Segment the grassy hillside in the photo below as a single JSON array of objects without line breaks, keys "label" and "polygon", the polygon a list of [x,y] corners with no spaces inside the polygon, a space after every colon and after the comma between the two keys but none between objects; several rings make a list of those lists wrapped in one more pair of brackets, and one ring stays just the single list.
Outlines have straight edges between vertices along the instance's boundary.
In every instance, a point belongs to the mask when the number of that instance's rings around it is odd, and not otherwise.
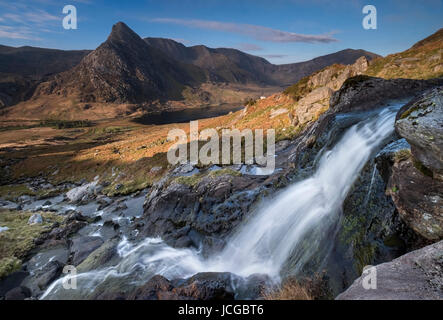
[{"label": "grassy hillside", "polygon": [[367,75],[389,79],[398,78],[421,79],[429,79],[443,76],[443,29],[441,29],[429,37],[417,43],[409,49],[403,52],[389,55],[386,57],[373,60],[366,73]]}]

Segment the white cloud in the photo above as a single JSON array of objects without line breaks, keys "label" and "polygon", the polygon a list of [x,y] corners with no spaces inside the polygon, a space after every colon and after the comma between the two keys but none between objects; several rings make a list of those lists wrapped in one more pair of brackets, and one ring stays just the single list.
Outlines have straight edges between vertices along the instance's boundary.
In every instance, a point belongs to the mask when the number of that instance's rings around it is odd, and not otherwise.
[{"label": "white cloud", "polygon": [[42,40],[42,39],[35,35],[32,31],[27,28],[19,27],[15,27],[0,25],[0,38],[18,39],[29,40],[33,40],[38,41]]},{"label": "white cloud", "polygon": [[329,43],[339,41],[328,34],[324,35],[310,35],[294,33],[270,28],[256,25],[235,23],[231,23],[206,20],[199,20],[193,19],[189,20],[185,19],[163,18],[156,18],[149,20],[153,22],[175,24],[196,28],[209,29],[228,32],[245,35],[258,40],[272,42],[279,42],[283,43],[292,42],[319,43]]}]

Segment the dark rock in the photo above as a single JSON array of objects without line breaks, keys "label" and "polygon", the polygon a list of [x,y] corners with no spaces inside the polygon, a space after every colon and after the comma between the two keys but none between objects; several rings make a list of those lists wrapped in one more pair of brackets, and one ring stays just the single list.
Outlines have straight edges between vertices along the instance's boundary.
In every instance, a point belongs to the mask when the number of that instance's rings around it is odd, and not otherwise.
[{"label": "dark rock", "polygon": [[72,264],[77,266],[85,260],[94,250],[98,248],[103,244],[103,240],[99,237],[85,236],[80,236],[72,240],[71,250],[72,258]]},{"label": "dark rock", "polygon": [[[232,300],[235,295],[234,289],[232,286],[232,273],[217,273],[208,272],[204,273],[199,273],[186,280],[185,282],[173,290],[173,294],[182,299],[203,300],[225,300],[227,299]],[[168,300],[171,297],[167,297]]]},{"label": "dark rock", "polygon": [[221,237],[229,232],[237,226],[255,201],[260,191],[260,185],[265,181],[264,177],[223,175],[216,177],[204,177],[199,183],[194,186],[173,182],[169,184],[158,183],[151,188],[144,205],[144,214],[142,218],[144,225],[140,233],[139,237],[154,236],[162,236],[171,245],[181,247],[192,242],[194,246],[199,247],[205,237]]},{"label": "dark rock", "polygon": [[29,273],[25,271],[18,271],[11,274],[5,278],[0,280],[0,297],[3,297],[9,291],[15,288],[20,286],[25,278],[29,275]]},{"label": "dark rock", "polygon": [[443,87],[439,87],[426,93],[419,99],[410,104],[400,110],[398,119],[395,125],[396,129],[400,136],[404,137],[411,145],[412,156],[419,161],[427,168],[434,173],[435,177],[443,181]]},{"label": "dark rock", "polygon": [[344,83],[340,90],[335,92],[331,97],[330,102],[330,106],[334,112],[342,112],[372,110],[375,107],[380,106],[391,100],[410,98],[422,93],[426,90],[430,89],[439,85],[443,85],[443,79],[422,80],[400,79],[385,80],[385,79],[362,76],[358,76],[349,79]]},{"label": "dark rock", "polygon": [[62,225],[59,227],[55,228],[46,236],[42,239],[39,240],[45,241],[50,239],[59,240],[66,239],[87,225],[87,223],[86,222],[74,220]]},{"label": "dark rock", "polygon": [[106,242],[98,248],[91,253],[89,255],[81,264],[77,266],[77,270],[81,273],[90,271],[98,268],[102,268],[109,264],[117,255],[117,251],[118,239],[111,239]]},{"label": "dark rock", "polygon": [[34,282],[35,282],[40,290],[44,290],[54,281],[59,277],[62,271],[64,265],[61,263],[55,260],[48,262],[41,270],[37,271],[37,272],[33,277]]},{"label": "dark rock", "polygon": [[404,138],[402,138],[391,143],[386,146],[376,155],[375,159],[377,166],[377,168],[386,185],[388,183],[390,175],[391,177],[392,167],[395,162],[396,155],[399,155],[399,152],[406,152],[410,151],[410,146]]},{"label": "dark rock", "polygon": [[395,204],[402,219],[416,232],[427,239],[432,240],[438,240],[443,238],[443,212],[441,209],[443,206],[443,182],[425,175],[415,167],[412,159],[410,158],[395,163],[392,169],[392,174],[389,182],[387,191],[391,196]]},{"label": "dark rock", "polygon": [[19,287],[17,287],[7,292],[5,296],[5,300],[25,300],[25,299],[30,297],[31,296],[31,292],[27,287],[21,286]]},{"label": "dark rock", "polygon": [[366,274],[359,278],[343,293],[336,298],[339,300],[443,300],[443,241],[434,244],[418,250],[411,252],[396,259],[390,262],[381,264],[376,266],[376,280],[377,288],[368,290],[363,287],[363,280]]},{"label": "dark rock", "polygon": [[128,300],[160,300],[166,293],[170,293],[174,287],[172,285],[170,281],[164,277],[159,275],[156,275],[150,279],[147,283],[140,287],[136,289],[128,296]]}]

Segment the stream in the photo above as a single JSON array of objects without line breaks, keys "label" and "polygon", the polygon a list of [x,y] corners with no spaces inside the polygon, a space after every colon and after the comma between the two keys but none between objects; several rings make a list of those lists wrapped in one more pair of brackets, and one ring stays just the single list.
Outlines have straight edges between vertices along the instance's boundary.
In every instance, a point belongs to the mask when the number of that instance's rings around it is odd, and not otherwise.
[{"label": "stream", "polygon": [[[396,112],[401,105],[396,105],[373,113],[364,120],[348,129],[336,145],[331,149],[322,152],[316,171],[309,177],[291,185],[279,193],[271,197],[259,208],[250,214],[248,219],[230,236],[224,249],[205,258],[197,248],[174,248],[169,246],[159,238],[146,238],[140,242],[133,242],[124,236],[117,246],[119,261],[112,265],[76,275],[78,290],[64,290],[63,283],[69,276],[57,280],[51,284],[40,298],[45,299],[84,299],[108,278],[119,278],[135,286],[143,284],[154,275],[158,274],[170,279],[186,278],[200,272],[230,272],[244,278],[254,274],[265,274],[275,282],[280,281],[282,268],[289,257],[295,262],[295,273],[306,264],[315,253],[325,248],[320,247],[329,230],[333,229],[340,217],[341,207],[353,183],[368,160],[383,144],[393,131]],[[106,218],[115,220],[125,228],[125,222],[128,226],[134,217],[141,216],[144,193],[138,196],[124,200],[126,208],[120,215],[113,216],[111,209],[97,211],[97,203],[75,208],[87,216],[111,214]],[[108,239],[113,236],[112,230],[105,230],[103,220],[89,225],[80,232],[85,234],[96,235]],[[61,209],[67,204],[59,203]]]}]

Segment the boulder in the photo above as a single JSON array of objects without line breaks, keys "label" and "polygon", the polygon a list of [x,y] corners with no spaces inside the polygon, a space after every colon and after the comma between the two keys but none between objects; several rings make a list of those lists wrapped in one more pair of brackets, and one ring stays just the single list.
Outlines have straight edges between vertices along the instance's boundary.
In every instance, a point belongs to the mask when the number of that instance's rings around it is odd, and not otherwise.
[{"label": "boulder", "polygon": [[5,296],[5,300],[25,300],[25,299],[30,297],[31,296],[31,292],[29,288],[22,286],[18,287],[17,287],[7,292]]},{"label": "boulder", "polygon": [[398,134],[406,139],[410,144],[413,157],[420,162],[431,171],[436,178],[443,180],[443,87],[439,87],[427,92],[423,96],[402,108],[399,113],[399,119],[397,119],[395,126]]},{"label": "boulder", "polygon": [[239,224],[244,214],[248,212],[251,206],[260,192],[259,184],[266,180],[262,177],[221,175],[213,177],[206,176],[192,186],[174,181],[155,184],[148,194],[144,206],[144,213],[141,220],[145,226],[140,230],[139,238],[161,236],[168,244],[181,247],[191,243],[198,248],[206,236],[219,237],[225,235]]},{"label": "boulder", "polygon": [[62,271],[64,265],[61,263],[55,260],[48,262],[44,267],[36,272],[32,277],[33,283],[37,286],[39,290],[44,290],[54,281],[61,275]]},{"label": "boulder", "polygon": [[405,159],[400,159],[392,166],[392,172],[387,189],[387,193],[390,194],[401,217],[413,230],[425,238],[431,240],[438,240],[443,238],[443,198],[443,182],[432,178],[422,173],[416,166],[410,157]]},{"label": "boulder", "polygon": [[80,236],[73,239],[71,247],[72,261],[73,265],[77,266],[85,260],[92,252],[98,248],[103,244],[103,240],[99,237],[89,236]]},{"label": "boulder", "polygon": [[245,298],[254,299],[260,297],[264,287],[269,283],[269,278],[264,275],[252,275],[245,279],[231,273],[226,272],[222,273],[214,272],[199,273],[187,279],[176,279],[171,281],[160,275],[156,275],[143,285],[137,288],[127,295],[127,300],[231,300],[235,298]]},{"label": "boulder", "polygon": [[91,200],[95,195],[96,190],[98,187],[98,182],[97,180],[90,183],[87,183],[81,186],[72,189],[66,193],[66,195],[70,202],[74,203]]},{"label": "boulder", "polygon": [[422,80],[400,79],[396,79],[388,80],[360,75],[346,80],[340,90],[335,92],[331,97],[330,101],[330,105],[334,112],[339,112],[360,111],[371,110],[386,104],[390,100],[411,98],[439,85],[443,85],[443,79]]},{"label": "boulder", "polygon": [[30,225],[37,224],[41,224],[43,223],[43,219],[41,215],[36,213],[37,214],[34,214],[29,218],[28,223]]},{"label": "boulder", "polygon": [[335,298],[338,300],[443,300],[443,241],[406,254],[392,261],[375,266],[376,270],[376,289],[364,289],[363,282],[367,274],[361,276],[344,292]]},{"label": "boulder", "polygon": [[90,271],[95,269],[102,268],[114,258],[116,257],[117,251],[118,239],[111,239],[106,242],[94,251],[77,267],[77,271],[81,273]]}]

